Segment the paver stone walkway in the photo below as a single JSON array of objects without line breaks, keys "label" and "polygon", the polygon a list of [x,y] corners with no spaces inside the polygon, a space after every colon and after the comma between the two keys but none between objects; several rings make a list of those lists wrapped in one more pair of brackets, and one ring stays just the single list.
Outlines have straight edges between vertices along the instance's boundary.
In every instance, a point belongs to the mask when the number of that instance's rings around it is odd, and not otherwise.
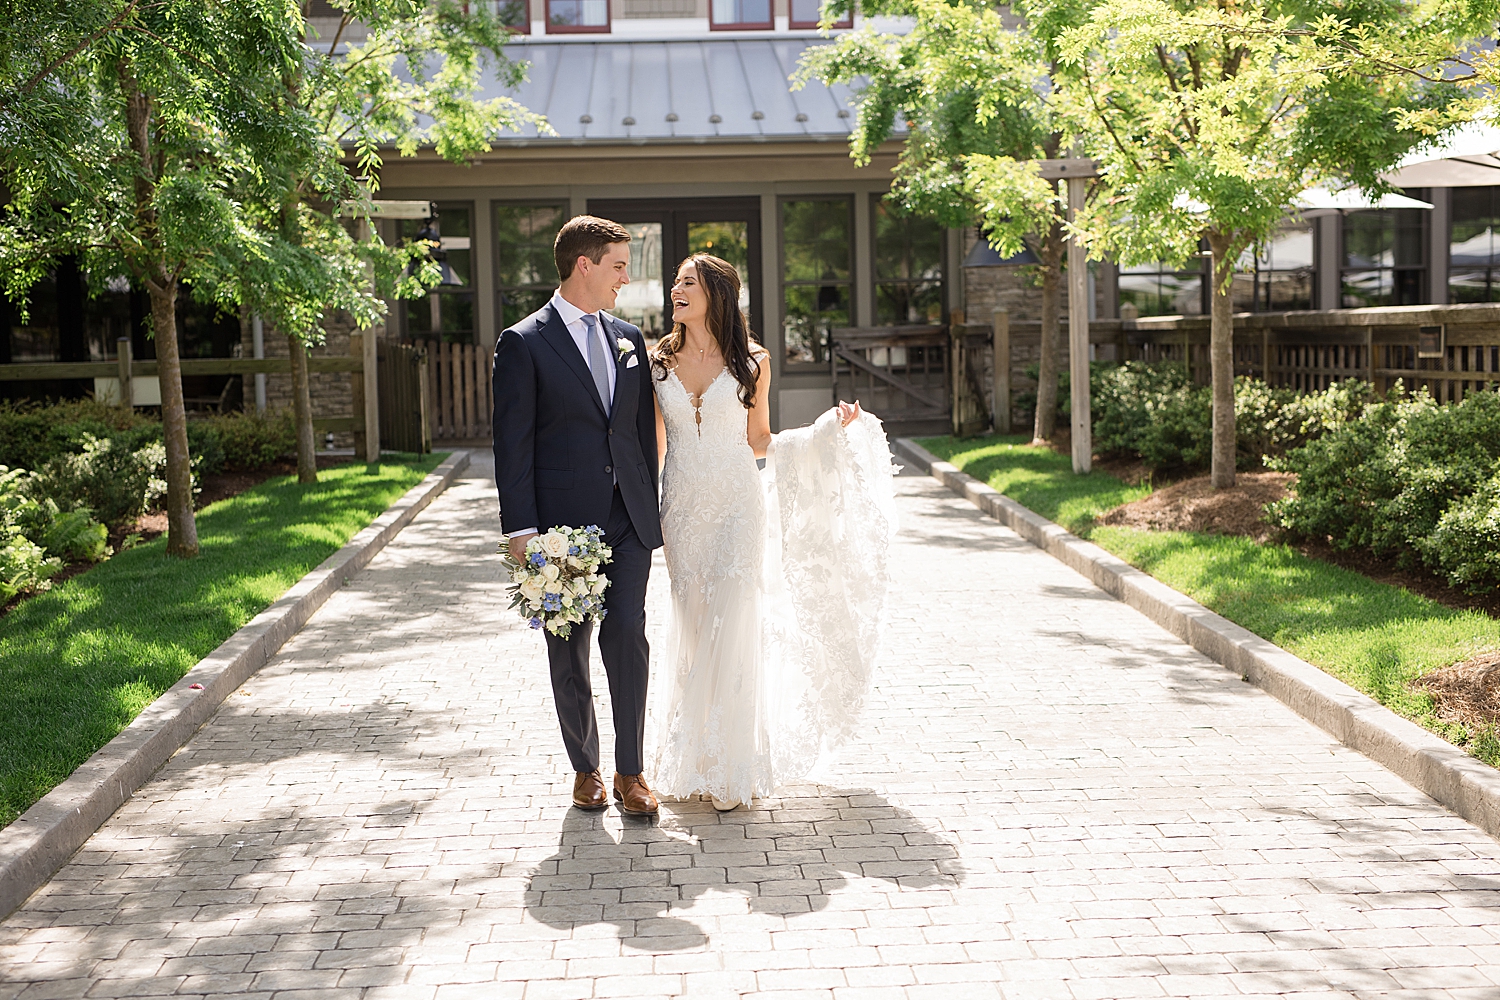
[{"label": "paver stone walkway", "polygon": [[[48,885],[0,926],[0,1000],[89,997],[386,998],[567,1000],[592,997],[935,998],[1315,997],[1500,998],[1500,852],[1495,841],[1172,637],[925,477],[898,479],[903,519],[888,640],[862,730],[819,780],[722,816],[704,802],[666,803],[656,824],[569,809],[569,769],[556,732],[541,638],[504,609],[494,491],[483,454],[468,472],[339,593]],[[655,608],[664,609],[665,572],[653,578]]]}]

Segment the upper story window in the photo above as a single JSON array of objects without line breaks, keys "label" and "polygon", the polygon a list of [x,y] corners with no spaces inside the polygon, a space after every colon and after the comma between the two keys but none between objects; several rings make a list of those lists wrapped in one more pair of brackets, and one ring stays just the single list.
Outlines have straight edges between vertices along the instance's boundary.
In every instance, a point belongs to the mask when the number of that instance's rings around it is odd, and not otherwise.
[{"label": "upper story window", "polygon": [[543,0],[546,5],[546,29],[548,33],[604,33],[610,30],[609,0]]},{"label": "upper story window", "polygon": [[513,32],[525,34],[530,32],[530,0],[492,0],[494,12],[497,19]]},{"label": "upper story window", "polygon": [[768,30],[774,27],[771,0],[710,0],[710,27],[714,30],[750,30],[755,29]]},{"label": "upper story window", "polygon": [[1500,222],[1500,187],[1452,188],[1451,195],[1451,211],[1452,227],[1449,245],[1449,301],[1455,303],[1500,301]]},{"label": "upper story window", "polygon": [[[790,0],[790,13],[788,25],[790,29],[815,29],[819,27],[823,3],[819,0]],[[852,28],[853,22],[852,13],[845,15],[843,19],[833,24],[833,28]]]},{"label": "upper story window", "polygon": [[1341,306],[1346,308],[1371,306],[1420,304],[1426,300],[1425,209],[1372,209],[1346,212],[1343,219],[1343,264],[1341,270]]}]

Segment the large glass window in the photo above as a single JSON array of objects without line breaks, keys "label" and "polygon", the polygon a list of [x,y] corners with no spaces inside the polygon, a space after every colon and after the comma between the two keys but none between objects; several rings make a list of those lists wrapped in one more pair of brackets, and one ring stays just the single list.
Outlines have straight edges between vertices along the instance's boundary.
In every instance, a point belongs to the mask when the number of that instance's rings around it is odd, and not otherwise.
[{"label": "large glass window", "polygon": [[1345,212],[1342,226],[1344,258],[1341,273],[1341,306],[1346,307],[1419,304],[1425,300],[1425,270],[1424,233],[1427,211],[1420,209],[1374,209]]},{"label": "large glass window", "polygon": [[1251,248],[1241,255],[1233,280],[1232,297],[1234,310],[1262,312],[1311,309],[1312,305],[1314,254],[1314,237],[1311,223],[1287,221],[1263,245]]},{"label": "large glass window", "polygon": [[500,302],[500,329],[506,328],[545,305],[559,283],[552,249],[558,232],[568,217],[566,204],[498,203],[493,206],[496,247],[496,284]]},{"label": "large glass window", "polygon": [[1134,305],[1140,316],[1177,315],[1200,315],[1205,313],[1205,276],[1202,266],[1173,269],[1157,262],[1119,268],[1119,298],[1121,303]]},{"label": "large glass window", "polygon": [[771,0],[710,0],[710,27],[716,30],[726,30],[769,29],[773,27]]},{"label": "large glass window", "polygon": [[547,13],[547,33],[590,32],[608,32],[610,28],[609,0],[545,0]]},{"label": "large glass window", "polygon": [[434,338],[465,343],[472,341],[475,328],[471,245],[472,225],[472,208],[468,206],[440,206],[436,217],[428,220],[400,220],[400,235],[403,240],[429,240],[438,244],[430,253],[440,268],[440,282],[424,297],[404,301],[404,335],[408,338]]},{"label": "large glass window", "polygon": [[[820,26],[822,0],[791,0],[789,15],[789,29],[812,29]],[[831,26],[837,28],[852,28],[852,12]]]},{"label": "large glass window", "polygon": [[1500,301],[1500,239],[1495,234],[1500,228],[1500,187],[1452,188],[1451,195],[1451,213],[1452,225],[1449,252],[1449,301],[1455,303]]},{"label": "large glass window", "polygon": [[830,329],[851,324],[852,206],[848,198],[826,199],[792,199],[781,202],[781,234],[784,342],[786,364],[822,364],[826,362]]},{"label": "large glass window", "polygon": [[943,322],[943,298],[945,230],[938,222],[924,216],[901,212],[882,198],[872,204],[874,238],[875,322],[880,325],[939,323]]}]

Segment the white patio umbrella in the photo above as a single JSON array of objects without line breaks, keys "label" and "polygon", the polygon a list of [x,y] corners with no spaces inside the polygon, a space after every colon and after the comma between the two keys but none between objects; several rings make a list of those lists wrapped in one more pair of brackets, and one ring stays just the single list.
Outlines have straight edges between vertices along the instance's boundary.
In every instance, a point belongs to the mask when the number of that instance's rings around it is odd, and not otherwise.
[{"label": "white patio umbrella", "polygon": [[1381,176],[1398,187],[1464,187],[1500,185],[1500,127],[1486,122],[1471,124],[1460,129],[1439,144],[1410,154],[1393,170]]}]

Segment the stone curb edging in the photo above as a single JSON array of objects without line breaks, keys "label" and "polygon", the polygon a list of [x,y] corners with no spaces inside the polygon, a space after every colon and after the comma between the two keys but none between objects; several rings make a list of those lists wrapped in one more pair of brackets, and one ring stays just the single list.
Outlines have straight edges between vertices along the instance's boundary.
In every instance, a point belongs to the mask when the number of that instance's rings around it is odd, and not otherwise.
[{"label": "stone curb edging", "polygon": [[1418,789],[1493,836],[1500,838],[1500,773],[1307,662],[1212,611],[1092,543],[1087,542],[931,454],[909,438],[893,441],[896,458],[917,466],[987,514],[1212,659],[1233,670],[1345,744],[1386,767]]},{"label": "stone curb edging", "polygon": [[229,695],[261,668],[354,573],[362,568],[469,466],[469,451],[456,451],[353,538],[202,660],[146,708],[126,728],[5,829],[0,830],[0,919],[4,919],[44,885],[113,813],[198,731]]}]

